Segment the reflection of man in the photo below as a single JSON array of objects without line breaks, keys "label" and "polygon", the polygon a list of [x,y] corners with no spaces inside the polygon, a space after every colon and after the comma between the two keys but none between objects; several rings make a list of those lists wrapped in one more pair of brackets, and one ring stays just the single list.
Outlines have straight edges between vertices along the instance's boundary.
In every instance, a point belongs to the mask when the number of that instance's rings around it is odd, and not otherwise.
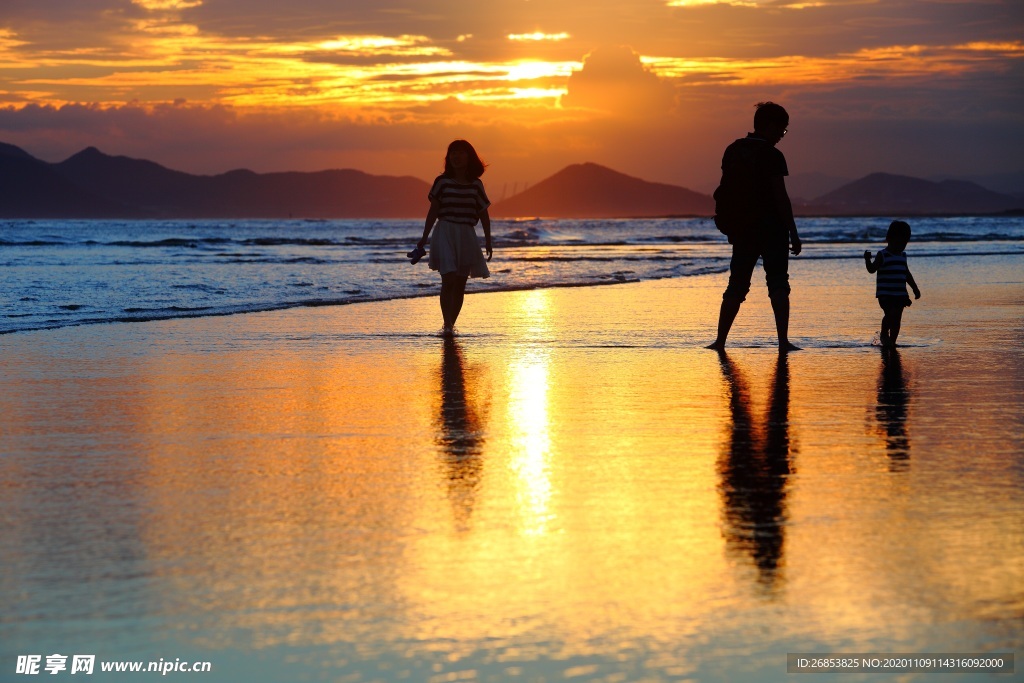
[{"label": "reflection of man", "polygon": [[727,336],[749,289],[754,267],[761,258],[775,318],[780,352],[797,349],[788,341],[789,305],[788,249],[795,255],[800,254],[801,246],[784,180],[789,171],[784,156],[775,146],[786,135],[789,122],[788,112],[777,103],[758,103],[754,119],[754,132],[732,143],[725,151],[722,163],[722,180],[716,195],[719,215],[728,211],[730,226],[728,230],[729,240],[733,245],[729,283],[723,296],[716,341],[707,348],[724,349]]},{"label": "reflection of man", "polygon": [[787,478],[791,473],[788,413],[789,405],[789,373],[786,355],[780,355],[777,360],[771,390],[770,402],[763,422],[757,423],[752,417],[750,392],[739,369],[724,352],[719,355],[723,374],[728,388],[732,421],[729,444],[719,465],[727,546],[749,554],[759,569],[761,583],[771,587],[774,583],[783,558]]}]

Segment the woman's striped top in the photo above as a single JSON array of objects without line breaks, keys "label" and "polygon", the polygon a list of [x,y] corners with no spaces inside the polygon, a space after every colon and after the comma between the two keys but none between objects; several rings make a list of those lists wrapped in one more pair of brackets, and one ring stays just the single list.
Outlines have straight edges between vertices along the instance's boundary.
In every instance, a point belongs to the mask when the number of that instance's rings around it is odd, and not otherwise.
[{"label": "woman's striped top", "polygon": [[486,194],[482,183],[479,178],[468,184],[460,183],[445,175],[441,175],[436,178],[428,196],[429,200],[439,202],[439,219],[465,225],[473,226],[477,223],[479,216],[491,203]]}]

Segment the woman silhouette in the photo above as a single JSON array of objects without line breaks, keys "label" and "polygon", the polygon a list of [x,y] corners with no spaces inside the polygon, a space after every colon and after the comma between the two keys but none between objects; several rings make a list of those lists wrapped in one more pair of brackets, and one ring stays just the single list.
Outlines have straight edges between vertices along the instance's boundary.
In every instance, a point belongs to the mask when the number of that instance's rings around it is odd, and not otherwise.
[{"label": "woman silhouette", "polygon": [[[466,284],[469,277],[489,278],[487,263],[493,255],[488,207],[490,203],[480,178],[486,167],[470,143],[464,140],[454,140],[447,148],[443,173],[436,178],[428,195],[430,208],[426,217],[423,235],[417,246],[421,251],[430,238],[429,267],[442,275],[440,302],[443,320],[442,336],[449,337],[455,334],[455,324],[463,305]],[[478,221],[483,225],[487,256],[485,261],[474,227]]]}]

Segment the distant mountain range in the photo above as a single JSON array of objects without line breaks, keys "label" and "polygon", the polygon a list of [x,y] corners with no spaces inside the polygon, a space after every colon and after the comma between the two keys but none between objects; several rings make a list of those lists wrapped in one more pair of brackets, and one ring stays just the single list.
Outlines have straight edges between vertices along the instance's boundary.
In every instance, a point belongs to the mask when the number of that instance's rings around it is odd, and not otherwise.
[{"label": "distant mountain range", "polygon": [[[0,143],[0,218],[409,218],[425,216],[428,182],[412,177],[374,176],[353,169],[259,174],[246,169],[211,176],[195,175],[169,169],[150,161],[107,155],[91,146],[60,163],[47,163],[12,145]],[[709,195],[677,186],[645,181],[593,163],[571,165],[526,190],[491,206],[492,217],[568,217],[591,218],[676,216],[711,216],[715,204]],[[800,215],[892,215],[993,214],[1024,209],[1024,198],[990,191],[970,181],[932,181],[904,176],[876,173],[843,185],[808,202],[796,201],[794,209]],[[836,180],[824,177],[803,179],[806,190]]]},{"label": "distant mountain range", "polygon": [[0,217],[76,217],[177,218],[353,218],[360,217],[393,218],[424,215],[429,184],[414,177],[373,176],[356,170],[331,170],[307,173],[294,172],[259,174],[241,169],[214,176],[194,175],[171,170],[150,161],[110,156],[90,147],[59,163],[52,164],[37,160],[15,146],[0,144]]},{"label": "distant mountain range", "polygon": [[[854,179],[815,172],[796,172],[786,178],[786,186],[789,194],[793,201],[799,203],[806,203],[812,199],[823,195],[850,183]],[[710,191],[714,190],[713,186]]]},{"label": "distant mountain range", "polygon": [[714,201],[710,196],[677,186],[647,182],[592,163],[583,163],[569,166],[526,190],[494,205],[491,214],[496,217],[517,217],[522,216],[606,218],[681,215],[709,216],[714,214]]},{"label": "distant mountain range", "polygon": [[917,178],[880,173],[874,173],[820,196],[812,204],[826,207],[831,214],[862,215],[866,213],[893,215],[936,214],[989,214],[1024,208],[1024,200],[988,190],[973,182],[949,180],[934,182]]}]

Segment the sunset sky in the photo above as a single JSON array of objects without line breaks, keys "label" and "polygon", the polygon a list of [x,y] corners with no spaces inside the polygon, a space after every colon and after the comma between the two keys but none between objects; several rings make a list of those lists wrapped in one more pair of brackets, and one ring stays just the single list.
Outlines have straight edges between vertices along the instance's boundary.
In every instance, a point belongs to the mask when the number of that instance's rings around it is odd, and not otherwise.
[{"label": "sunset sky", "polygon": [[445,144],[458,136],[472,141],[490,165],[486,177],[494,199],[576,162],[593,161],[642,178],[706,190],[714,187],[724,146],[750,129],[754,102],[779,101],[791,112],[790,134],[781,145],[793,173],[814,171],[853,179],[875,170],[929,177],[958,177],[1024,170],[1024,7],[1020,0],[588,0],[491,0],[475,3],[440,0],[3,0],[0,10],[0,138],[48,161],[59,161],[89,145],[189,172],[217,173],[241,167],[262,171],[356,168],[372,173],[430,178],[439,171]]}]

